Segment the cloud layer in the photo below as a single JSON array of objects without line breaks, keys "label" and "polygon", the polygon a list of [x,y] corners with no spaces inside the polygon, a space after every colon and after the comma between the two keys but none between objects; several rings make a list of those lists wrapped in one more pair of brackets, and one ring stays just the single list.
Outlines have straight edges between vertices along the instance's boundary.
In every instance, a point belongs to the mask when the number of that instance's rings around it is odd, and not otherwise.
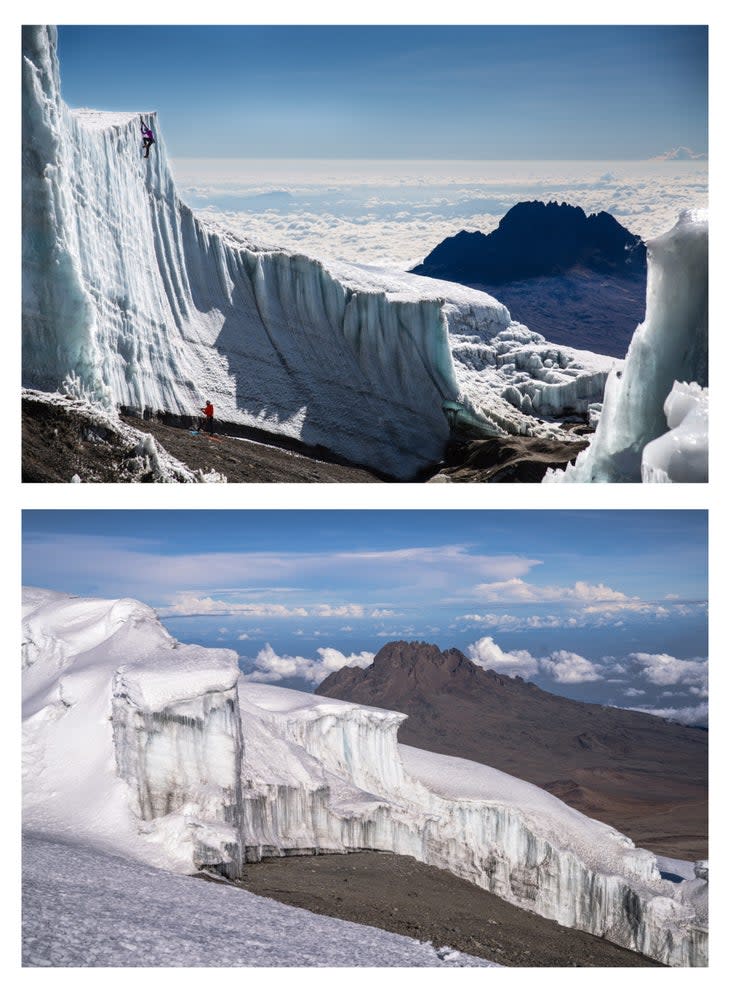
[{"label": "cloud layer", "polygon": [[346,666],[363,668],[371,664],[375,653],[368,652],[352,653],[347,656],[338,650],[330,647],[317,648],[319,659],[310,659],[300,656],[279,655],[268,642],[258,653],[253,663],[253,670],[242,675],[243,680],[254,682],[275,683],[285,679],[301,679],[308,683],[316,686],[326,678],[329,674]]},{"label": "cloud layer", "polygon": [[[682,209],[707,207],[707,163],[693,151],[678,147],[650,161],[623,162],[377,161],[229,161],[181,159],[175,162],[175,173],[184,198],[214,221],[256,244],[279,246],[323,258],[408,268],[419,262],[438,243],[462,229],[490,232],[515,202],[533,198],[565,200],[590,212],[609,211],[633,232],[649,239],[672,227]],[[674,163],[671,172],[665,166],[668,159]]]}]

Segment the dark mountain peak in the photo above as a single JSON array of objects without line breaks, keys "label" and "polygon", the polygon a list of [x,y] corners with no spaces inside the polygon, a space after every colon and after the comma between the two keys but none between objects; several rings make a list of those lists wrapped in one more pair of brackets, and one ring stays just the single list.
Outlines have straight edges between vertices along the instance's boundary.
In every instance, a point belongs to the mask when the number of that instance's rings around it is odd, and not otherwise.
[{"label": "dark mountain peak", "polygon": [[502,218],[496,230],[487,235],[462,231],[438,245],[413,272],[418,274],[471,284],[495,285],[506,282],[536,277],[559,275],[578,268],[629,276],[644,273],[646,264],[645,247],[640,238],[626,229],[606,211],[587,215],[582,208],[565,202],[532,200],[517,203]]},{"label": "dark mountain peak", "polygon": [[437,662],[442,654],[436,645],[420,641],[411,642],[400,640],[387,643],[378,652],[373,661],[373,666],[382,667],[394,665],[410,667],[421,661]]},{"label": "dark mountain peak", "polygon": [[557,227],[578,226],[586,222],[587,218],[586,214],[580,206],[574,206],[565,202],[532,200],[518,203],[508,211],[500,221],[498,228],[504,230],[515,229],[528,225],[532,225]]},{"label": "dark mountain peak", "polygon": [[[443,690],[455,692],[472,690],[477,682],[483,689],[517,683],[526,686],[520,678],[508,679],[491,670],[485,671],[474,663],[456,647],[441,651],[435,644],[420,641],[392,641],[383,646],[375,656],[372,664],[364,669],[345,667],[329,675],[315,690],[318,695],[340,696],[343,691],[377,697],[384,703],[396,702],[400,696],[428,695]],[[368,702],[378,705],[372,697]]]}]

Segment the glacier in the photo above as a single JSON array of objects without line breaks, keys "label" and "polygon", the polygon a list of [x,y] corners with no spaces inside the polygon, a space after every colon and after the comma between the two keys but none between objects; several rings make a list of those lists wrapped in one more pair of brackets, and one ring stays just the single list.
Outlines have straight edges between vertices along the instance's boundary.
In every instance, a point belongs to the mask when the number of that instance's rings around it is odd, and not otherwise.
[{"label": "glacier", "polygon": [[23,704],[24,830],[33,837],[73,842],[182,875],[205,870],[234,879],[242,874],[246,861],[291,854],[334,853],[371,849],[405,854],[449,871],[539,915],[602,937],[676,967],[707,964],[707,867],[696,869],[696,878],[678,884],[662,879],[656,857],[607,825],[588,818],[538,787],[486,766],[401,745],[396,734],[406,715],[242,680],[234,651],[181,644],[167,633],[149,607],[131,599],[99,600],[27,587],[23,597]]},{"label": "glacier", "polygon": [[69,108],[62,100],[55,28],[23,27],[23,282],[22,305],[24,387],[91,399],[113,409],[195,415],[209,398],[221,419],[292,437],[405,480],[440,459],[451,429],[458,426],[478,435],[517,434],[571,438],[560,426],[561,417],[584,414],[601,400],[607,376],[616,360],[554,344],[512,320],[506,307],[481,291],[381,268],[319,261],[277,249],[258,246],[196,216],[178,197],[157,116],[145,111],[157,138],[148,160],[141,156],[138,114]]},{"label": "glacier", "polygon": [[684,211],[671,231],[647,243],[648,276],[646,320],[636,328],[622,368],[613,368],[606,383],[603,408],[592,442],[565,471],[549,470],[542,482],[707,482],[708,476],[708,220],[706,210]]}]

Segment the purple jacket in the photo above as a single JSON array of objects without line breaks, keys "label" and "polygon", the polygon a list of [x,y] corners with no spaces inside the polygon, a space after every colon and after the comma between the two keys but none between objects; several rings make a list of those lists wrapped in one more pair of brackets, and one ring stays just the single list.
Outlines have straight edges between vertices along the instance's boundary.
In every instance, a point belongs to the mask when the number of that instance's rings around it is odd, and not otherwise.
[{"label": "purple jacket", "polygon": [[145,138],[148,138],[154,141],[153,133],[147,126],[142,126],[141,130]]}]

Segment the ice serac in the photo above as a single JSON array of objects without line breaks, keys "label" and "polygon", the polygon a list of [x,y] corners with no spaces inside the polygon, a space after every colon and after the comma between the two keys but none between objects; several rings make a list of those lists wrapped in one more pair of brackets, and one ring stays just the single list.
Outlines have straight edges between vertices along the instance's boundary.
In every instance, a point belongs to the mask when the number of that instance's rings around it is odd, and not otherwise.
[{"label": "ice serac", "polygon": [[24,591],[23,651],[24,823],[29,830],[58,837],[70,834],[96,846],[117,849],[157,865],[185,872],[214,863],[223,874],[240,875],[244,853],[241,831],[241,770],[242,747],[237,692],[237,657],[234,652],[179,644],[165,632],[151,609],[135,601],[76,598],[41,590]]},{"label": "ice serac", "polygon": [[23,384],[43,391],[65,391],[116,406],[196,415],[205,399],[212,400],[221,419],[291,436],[402,478],[439,459],[451,426],[457,422],[481,434],[549,434],[559,427],[536,419],[581,412],[601,398],[611,359],[555,346],[511,320],[507,309],[485,293],[421,277],[363,266],[329,265],[299,255],[258,247],[204,222],[178,198],[156,115],[145,113],[158,139],[147,160],[141,156],[138,114],[69,109],[61,100],[55,29],[31,27],[23,31]]},{"label": "ice serac", "polygon": [[71,832],[78,841],[181,872],[209,868],[236,877],[247,860],[268,856],[376,849],[404,854],[447,870],[541,916],[609,939],[672,965],[706,964],[706,867],[691,882],[678,885],[662,879],[655,856],[605,824],[590,819],[539,788],[484,765],[397,744],[397,731],[404,714],[240,680],[232,653],[178,644],[163,630],[150,609],[133,601],[97,601],[35,590],[26,595],[24,696],[25,826],[34,833],[56,839]]},{"label": "ice serac", "polygon": [[685,211],[673,229],[648,243],[647,313],[645,322],[636,328],[623,368],[612,371],[607,381],[602,414],[590,445],[566,471],[548,471],[544,482],[640,481],[677,482],[702,482],[707,480],[708,292],[708,223],[705,211]]}]

